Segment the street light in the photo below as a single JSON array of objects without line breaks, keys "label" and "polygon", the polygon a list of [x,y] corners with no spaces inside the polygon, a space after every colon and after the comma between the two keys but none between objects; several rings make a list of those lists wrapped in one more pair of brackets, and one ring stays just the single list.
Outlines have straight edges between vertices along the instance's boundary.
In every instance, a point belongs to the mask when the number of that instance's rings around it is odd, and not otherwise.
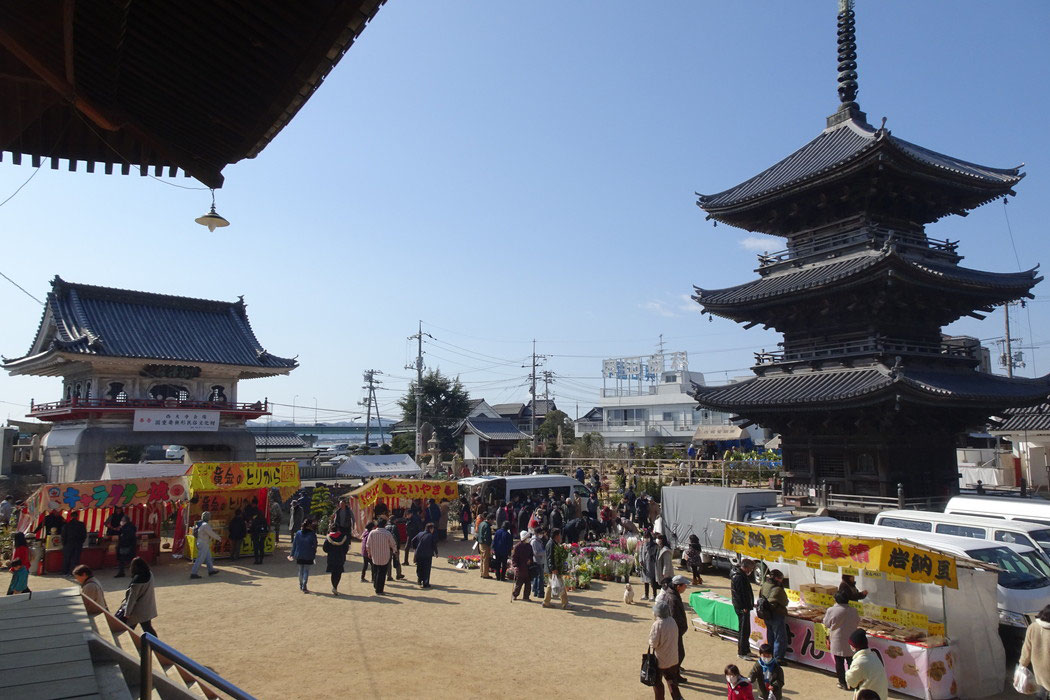
[{"label": "street light", "polygon": [[293,396],[292,409],[292,420],[293,428],[296,424],[295,413],[296,406],[296,402],[298,395]]}]

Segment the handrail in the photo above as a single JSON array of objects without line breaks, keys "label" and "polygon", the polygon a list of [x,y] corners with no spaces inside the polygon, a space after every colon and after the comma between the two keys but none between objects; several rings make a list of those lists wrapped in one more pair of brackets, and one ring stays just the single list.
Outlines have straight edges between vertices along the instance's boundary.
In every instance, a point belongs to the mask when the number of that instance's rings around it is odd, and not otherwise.
[{"label": "handrail", "polygon": [[870,226],[850,231],[837,231],[819,236],[790,248],[758,255],[759,267],[763,268],[786,262],[797,262],[809,257],[863,244],[881,244],[891,239],[899,247],[916,249],[933,253],[945,254],[957,257],[958,241],[940,240],[883,227]]},{"label": "handrail", "polygon": [[149,700],[152,696],[152,652],[154,647],[173,663],[210,683],[216,688],[226,693],[237,700],[255,700],[254,697],[209,669],[166,644],[150,633],[143,633],[140,637],[142,643],[140,647],[140,700]]},{"label": "handrail", "polygon": [[754,352],[756,364],[772,364],[784,362],[803,362],[815,359],[831,359],[852,354],[868,354],[877,353],[942,355],[970,359],[977,357],[975,348],[948,342],[932,343],[911,341],[878,336],[869,339],[820,344],[787,350]]},{"label": "handrail", "polygon": [[[147,633],[139,634],[123,621],[93,599],[81,594],[81,599],[88,611],[89,615],[103,615],[112,633],[120,634],[126,632],[140,652],[140,696],[143,700],[152,698],[153,680],[152,657],[151,645],[157,647],[160,652],[157,656],[161,664],[170,663],[180,670],[180,674],[185,680],[185,675],[198,676],[193,679],[207,698],[219,698],[212,688],[201,681],[201,677],[238,700],[255,700],[252,696],[227,681],[210,670],[185,656],[173,648],[161,642],[154,636]],[[152,641],[146,640],[149,636]]]},{"label": "handrail", "polygon": [[163,399],[133,399],[119,400],[100,398],[73,398],[45,403],[31,402],[30,413],[44,413],[57,410],[82,408],[87,409],[110,409],[159,408],[231,411],[269,411],[268,401],[248,403],[238,403],[226,401],[213,401],[181,400],[173,398]]}]

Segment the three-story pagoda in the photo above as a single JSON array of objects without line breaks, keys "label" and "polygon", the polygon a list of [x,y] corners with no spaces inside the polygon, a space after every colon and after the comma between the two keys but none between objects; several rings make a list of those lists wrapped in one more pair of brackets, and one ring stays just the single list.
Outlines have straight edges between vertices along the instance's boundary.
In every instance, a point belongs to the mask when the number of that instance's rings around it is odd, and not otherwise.
[{"label": "three-story pagoda", "polygon": [[782,434],[785,495],[803,495],[824,481],[837,492],[874,496],[895,496],[900,482],[909,497],[944,498],[958,490],[957,437],[1004,407],[1038,404],[1046,398],[1050,378],[1010,379],[977,371],[980,347],[946,338],[940,328],[964,316],[981,318],[999,305],[1026,297],[1040,278],[1035,271],[996,273],[961,266],[956,242],[927,237],[926,225],[1009,195],[1024,175],[1018,168],[991,168],[937,153],[894,136],[885,126],[873,128],[858,107],[853,2],[842,0],[838,20],[840,106],[817,137],[786,158],[743,183],[717,194],[699,195],[698,204],[713,220],[746,230],[785,237],[785,251],[759,256],[758,280],[725,289],[697,289],[694,298],[707,313],[783,333],[782,350],[756,354],[755,378],[726,386],[696,387],[694,396],[703,407],[729,412]]}]

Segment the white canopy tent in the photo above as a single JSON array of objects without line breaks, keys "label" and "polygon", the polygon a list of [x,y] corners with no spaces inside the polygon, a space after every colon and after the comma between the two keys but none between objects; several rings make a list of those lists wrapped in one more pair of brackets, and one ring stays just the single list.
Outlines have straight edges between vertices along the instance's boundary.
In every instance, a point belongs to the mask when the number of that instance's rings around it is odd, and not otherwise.
[{"label": "white canopy tent", "polygon": [[100,480],[127,479],[180,476],[185,475],[191,466],[183,463],[135,463],[131,464],[117,463],[107,463],[101,476]]},{"label": "white canopy tent", "polygon": [[355,455],[340,465],[336,472],[336,476],[370,477],[415,476],[422,474],[422,470],[409,455],[401,454],[394,455]]}]

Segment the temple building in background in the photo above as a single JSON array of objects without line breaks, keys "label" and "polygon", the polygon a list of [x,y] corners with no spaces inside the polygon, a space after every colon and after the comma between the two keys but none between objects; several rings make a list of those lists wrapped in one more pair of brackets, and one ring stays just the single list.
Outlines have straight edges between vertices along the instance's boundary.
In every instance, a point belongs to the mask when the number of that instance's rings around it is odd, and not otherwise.
[{"label": "temple building in background", "polygon": [[964,316],[982,318],[997,306],[1027,297],[1039,279],[1035,270],[1000,274],[962,266],[957,242],[928,237],[926,225],[1010,195],[1023,176],[1019,169],[986,167],[935,152],[894,136],[884,125],[872,127],[857,104],[856,50],[851,2],[839,13],[839,109],[827,119],[826,128],[812,141],[763,172],[721,193],[699,196],[698,204],[715,222],[786,239],[786,250],[759,256],[758,279],[727,289],[697,289],[694,298],[707,313],[783,333],[779,350],[757,354],[754,379],[725,386],[697,386],[693,394],[702,407],[729,413],[782,434],[785,496],[804,495],[824,482],[835,492],[872,496],[896,496],[899,482],[908,498],[943,499],[958,491],[956,448],[960,435],[1005,408],[1039,404],[1047,399],[1050,378],[1014,379],[978,371],[980,348],[942,335],[942,327]]},{"label": "temple building in background", "polygon": [[272,355],[259,344],[249,323],[243,298],[235,302],[214,301],[70,283],[56,276],[47,298],[41,322],[30,350],[22,357],[3,360],[3,368],[13,375],[62,377],[61,397],[45,403],[33,402],[29,416],[53,424],[43,441],[42,467],[49,482],[97,479],[115,449],[131,453],[148,445],[169,444],[184,446],[186,462],[254,460],[256,441],[244,422],[270,413],[267,401],[260,397],[241,398],[239,382],[244,379],[285,375],[298,366],[296,360]]}]

